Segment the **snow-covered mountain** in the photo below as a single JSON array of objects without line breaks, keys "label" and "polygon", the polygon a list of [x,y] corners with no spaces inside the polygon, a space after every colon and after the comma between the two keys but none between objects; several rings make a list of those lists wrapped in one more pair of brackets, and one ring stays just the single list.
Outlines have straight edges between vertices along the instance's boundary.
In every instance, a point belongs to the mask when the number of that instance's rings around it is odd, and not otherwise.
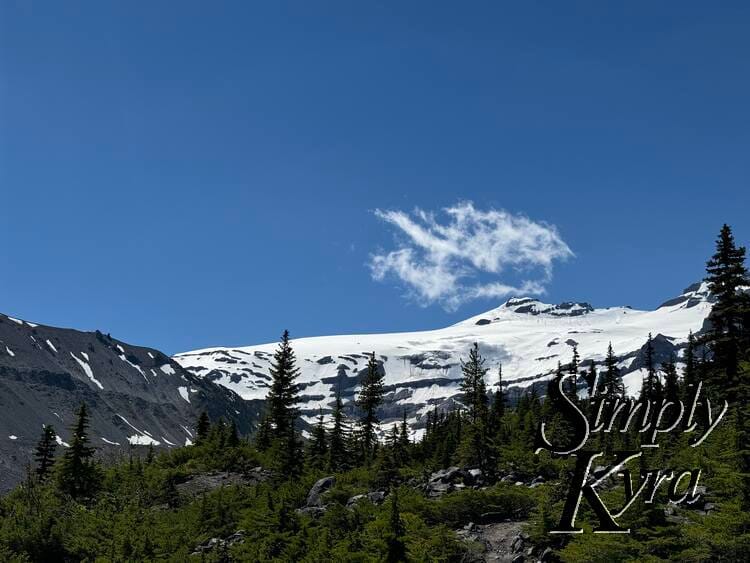
[{"label": "snow-covered mountain", "polygon": [[[312,421],[319,411],[329,412],[338,388],[345,400],[351,401],[358,391],[360,378],[366,370],[367,354],[373,352],[384,371],[387,394],[381,417],[386,423],[401,418],[405,409],[413,428],[423,426],[425,413],[431,409],[448,407],[459,393],[461,373],[460,359],[466,357],[470,346],[477,341],[489,367],[488,384],[496,384],[497,367],[502,363],[503,379],[512,392],[549,379],[560,361],[564,364],[570,360],[573,344],[577,345],[584,366],[590,361],[602,362],[610,341],[619,360],[626,386],[631,394],[639,391],[642,378],[642,348],[649,333],[653,333],[658,362],[673,354],[679,355],[690,331],[700,332],[711,309],[712,297],[704,283],[691,285],[679,297],[669,300],[653,311],[635,310],[629,307],[594,308],[585,303],[547,304],[532,298],[515,298],[494,309],[445,328],[421,332],[329,336],[296,339],[292,342],[302,372],[298,380],[302,387],[302,412],[306,420]],[[270,383],[269,367],[276,343],[236,348],[211,348],[178,354],[173,358],[189,371],[225,386],[246,399],[263,399]]]}]

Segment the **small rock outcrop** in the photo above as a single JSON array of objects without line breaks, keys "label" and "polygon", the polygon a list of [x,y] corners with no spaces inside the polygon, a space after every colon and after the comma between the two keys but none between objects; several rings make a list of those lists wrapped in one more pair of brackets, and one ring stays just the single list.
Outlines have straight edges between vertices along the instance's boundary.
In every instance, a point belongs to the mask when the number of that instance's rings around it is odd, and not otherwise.
[{"label": "small rock outcrop", "polygon": [[197,546],[191,555],[202,555],[210,552],[217,548],[222,549],[226,549],[238,544],[244,543],[246,534],[246,530],[238,530],[224,539],[215,537],[211,538],[205,542]]},{"label": "small rock outcrop", "polygon": [[324,493],[328,491],[335,483],[335,476],[330,476],[319,479],[310,490],[307,497],[306,504],[306,508],[324,508],[323,497]]}]

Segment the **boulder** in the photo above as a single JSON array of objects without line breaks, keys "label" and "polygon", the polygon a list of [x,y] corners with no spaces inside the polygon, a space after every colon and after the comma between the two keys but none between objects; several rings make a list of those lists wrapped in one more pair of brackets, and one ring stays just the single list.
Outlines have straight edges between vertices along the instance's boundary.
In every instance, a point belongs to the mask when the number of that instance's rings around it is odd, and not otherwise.
[{"label": "boulder", "polygon": [[347,508],[351,508],[355,505],[360,501],[365,499],[369,500],[372,504],[380,504],[384,501],[386,494],[384,491],[373,491],[365,494],[361,494],[353,496],[348,499],[346,504]]},{"label": "boulder", "polygon": [[385,500],[386,494],[384,491],[375,491],[367,493],[366,497],[374,504],[381,504]]},{"label": "boulder", "polygon": [[484,482],[482,469],[475,468],[473,469],[469,469],[467,473],[470,478],[470,484],[474,485],[478,485]]},{"label": "boulder", "polygon": [[306,506],[307,508],[316,507],[323,507],[323,494],[329,490],[335,483],[335,476],[329,476],[318,480],[310,490],[307,497]]},{"label": "boulder", "polygon": [[459,467],[453,466],[448,468],[440,470],[431,474],[429,478],[430,483],[434,482],[438,482],[447,483],[454,482],[462,477],[462,471]]},{"label": "boulder", "polygon": [[429,483],[427,487],[427,493],[428,497],[434,498],[442,496],[454,490],[454,485],[450,483],[444,483],[437,481],[439,482]]}]

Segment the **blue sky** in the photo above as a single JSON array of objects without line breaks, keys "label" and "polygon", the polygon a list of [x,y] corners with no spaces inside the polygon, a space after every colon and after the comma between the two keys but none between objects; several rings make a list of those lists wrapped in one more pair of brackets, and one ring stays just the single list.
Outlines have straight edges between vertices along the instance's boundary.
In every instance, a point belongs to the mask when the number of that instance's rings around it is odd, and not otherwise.
[{"label": "blue sky", "polygon": [[[462,298],[467,288],[501,284],[520,289],[525,281],[542,281],[547,301],[587,300],[596,306],[624,304],[652,308],[700,277],[721,223],[730,222],[739,241],[750,243],[750,7],[747,3],[645,2],[520,3],[350,2],[150,2],[2,2],[0,6],[0,239],[4,259],[0,283],[0,312],[49,324],[108,331],[124,340],[175,352],[214,345],[239,345],[275,340],[285,327],[295,336],[437,328],[500,304],[505,296]],[[468,272],[453,294],[429,298],[388,268],[374,280],[373,259],[414,247],[414,238],[388,218],[403,217],[434,235],[452,223],[445,211],[470,201],[478,214],[505,209],[509,218],[550,229],[571,252],[549,263],[500,262]],[[470,246],[443,262],[430,248],[416,246],[413,266],[439,263],[441,276],[472,261]]]}]

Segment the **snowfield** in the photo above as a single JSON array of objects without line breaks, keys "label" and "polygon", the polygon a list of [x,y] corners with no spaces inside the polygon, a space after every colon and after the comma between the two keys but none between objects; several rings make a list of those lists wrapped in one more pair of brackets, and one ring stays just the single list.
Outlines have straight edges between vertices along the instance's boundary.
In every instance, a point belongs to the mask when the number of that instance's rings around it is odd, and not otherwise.
[{"label": "snowfield", "polygon": [[[514,298],[496,308],[448,327],[432,331],[380,334],[341,335],[294,339],[292,344],[297,356],[303,402],[300,406],[305,419],[311,423],[320,409],[328,413],[338,388],[347,402],[359,391],[358,376],[366,370],[367,354],[374,352],[385,373],[386,399],[382,414],[385,423],[399,419],[405,410],[413,426],[418,428],[424,414],[436,406],[448,406],[456,397],[461,376],[460,359],[466,357],[470,346],[477,341],[490,371],[487,377],[490,390],[496,385],[498,368],[501,363],[504,383],[517,390],[547,379],[554,373],[558,363],[569,363],[573,345],[577,345],[581,360],[602,363],[610,341],[625,373],[623,378],[630,393],[638,393],[642,377],[631,364],[650,333],[663,335],[678,355],[690,331],[699,332],[711,309],[711,297],[705,283],[692,285],[683,294],[652,311],[635,310],[628,307],[596,309],[584,303],[547,304],[533,298]],[[211,348],[178,354],[173,358],[186,369],[232,389],[245,399],[263,399],[266,395],[270,381],[269,367],[278,343],[236,348]]]}]

